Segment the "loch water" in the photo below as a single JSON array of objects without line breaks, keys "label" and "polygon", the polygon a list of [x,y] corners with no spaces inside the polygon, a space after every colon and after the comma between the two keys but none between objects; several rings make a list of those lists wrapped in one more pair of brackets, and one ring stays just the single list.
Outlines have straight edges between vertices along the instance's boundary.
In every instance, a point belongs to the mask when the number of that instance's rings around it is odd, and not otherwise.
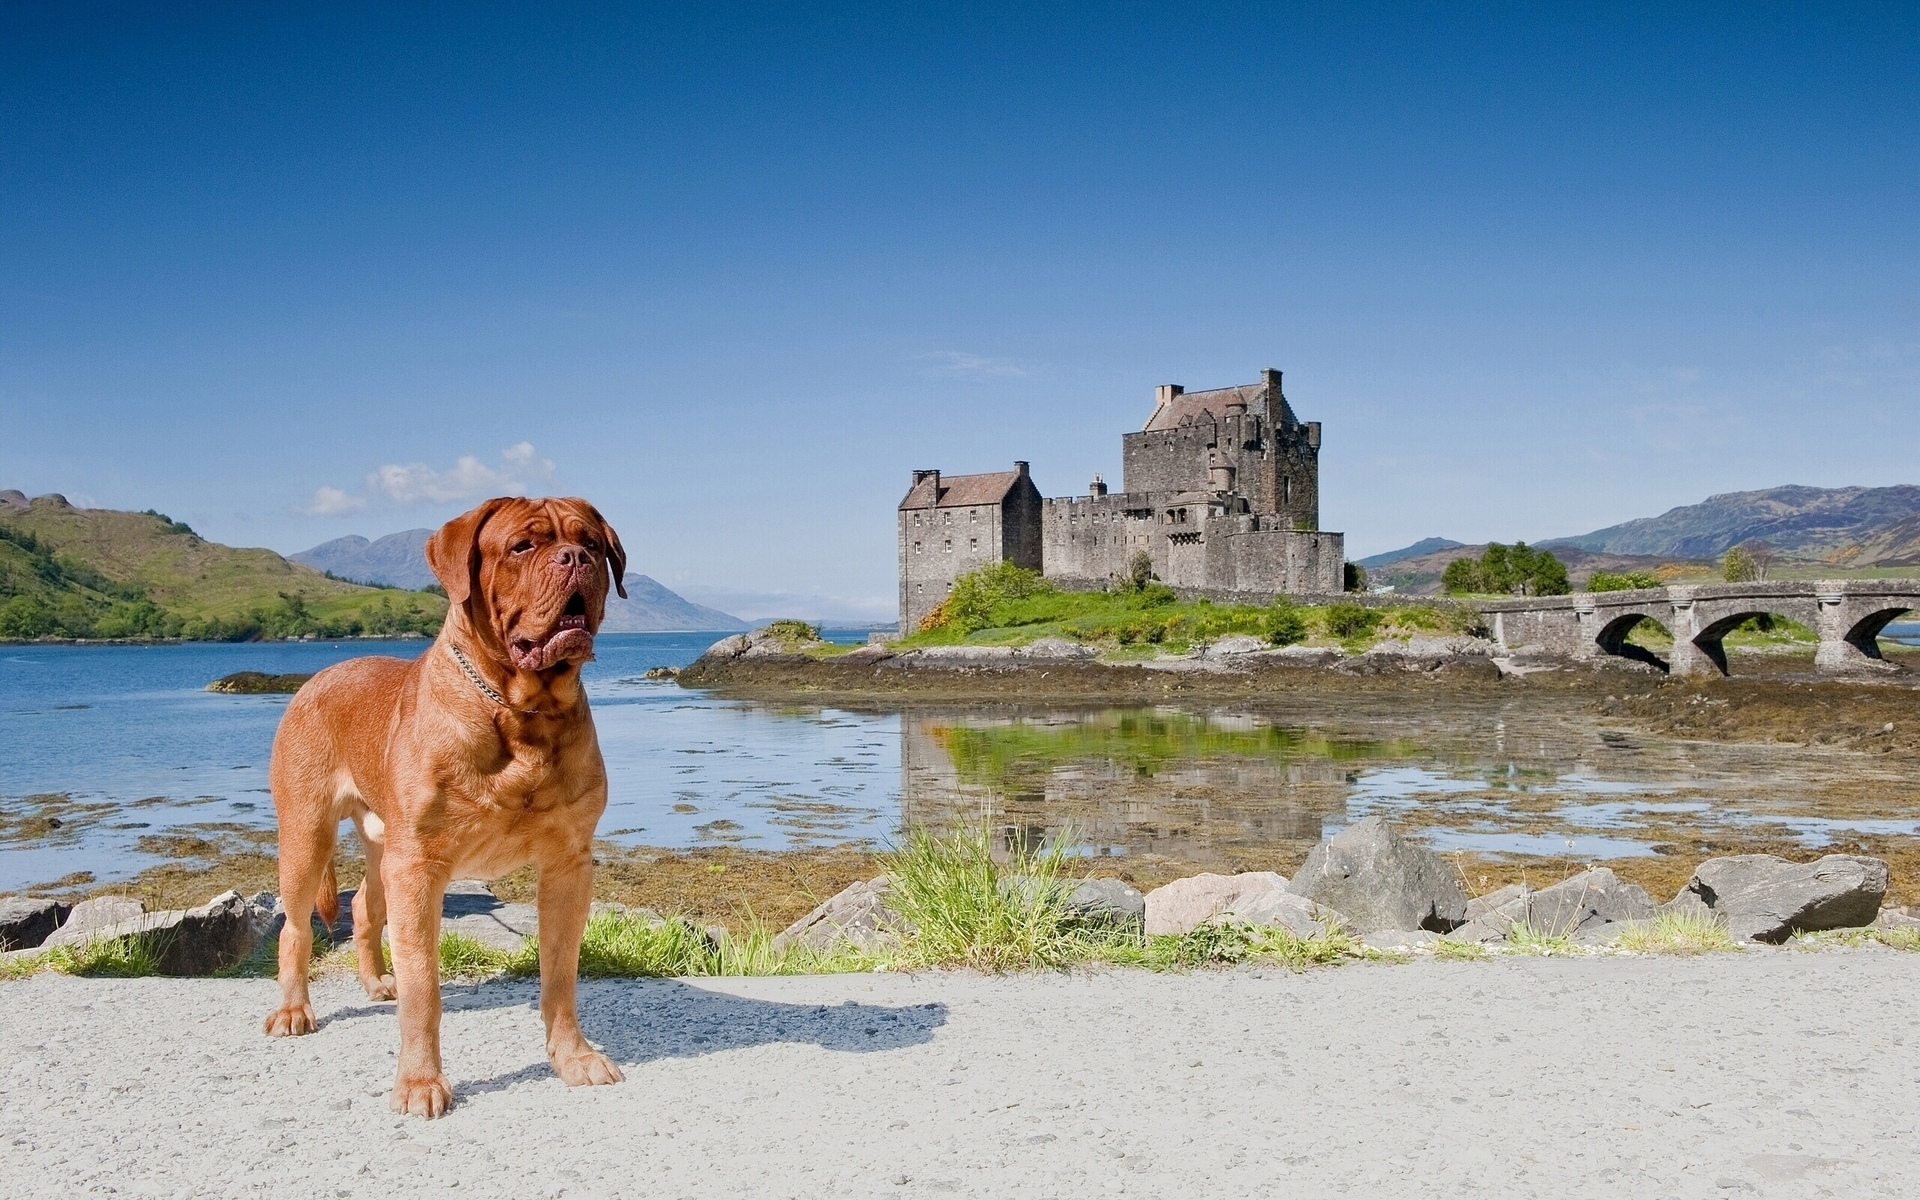
[{"label": "loch water", "polygon": [[[1360,817],[1380,812],[1440,849],[1591,860],[1626,858],[1733,825],[1818,848],[1839,833],[1916,834],[1913,785],[1895,772],[1882,781],[1783,750],[1661,743],[1511,703],[1460,707],[1327,700],[1174,707],[841,709],[728,700],[642,677],[649,667],[691,663],[718,635],[604,634],[584,672],[611,783],[600,835],[624,844],[675,847],[729,844],[767,850],[889,842],[905,824],[985,820],[1003,844],[1070,839],[1081,854],[1159,854],[1197,863],[1293,854]],[[310,672],[363,653],[413,658],[431,644],[425,641],[0,647],[0,893],[88,871],[101,881],[130,876],[158,861],[153,834],[273,828],[267,766],[274,729],[289,697],[209,694],[204,685],[233,671]]]}]

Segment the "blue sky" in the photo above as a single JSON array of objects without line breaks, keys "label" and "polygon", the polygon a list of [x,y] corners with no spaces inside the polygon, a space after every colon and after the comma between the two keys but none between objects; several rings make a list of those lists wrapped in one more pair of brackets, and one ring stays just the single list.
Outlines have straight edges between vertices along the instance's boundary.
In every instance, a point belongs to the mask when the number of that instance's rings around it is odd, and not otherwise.
[{"label": "blue sky", "polygon": [[494,489],[586,494],[615,520],[639,571],[735,612],[891,616],[894,506],[916,466],[968,473],[1027,459],[1046,494],[1080,493],[1095,470],[1118,482],[1120,434],[1145,419],[1157,382],[1219,387],[1279,366],[1296,410],[1324,423],[1322,519],[1358,557],[1428,536],[1540,540],[1751,487],[1920,482],[1920,16],[1913,6],[1209,6],[283,6],[16,4],[0,9],[0,486],[173,514],[220,541],[295,551],[332,537],[436,524]]}]

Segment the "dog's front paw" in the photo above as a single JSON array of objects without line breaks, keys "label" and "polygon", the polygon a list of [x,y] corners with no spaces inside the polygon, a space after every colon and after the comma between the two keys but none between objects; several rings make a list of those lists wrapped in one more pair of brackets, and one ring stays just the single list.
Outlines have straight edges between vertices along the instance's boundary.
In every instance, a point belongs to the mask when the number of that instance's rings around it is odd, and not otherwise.
[{"label": "dog's front paw", "polygon": [[313,1032],[317,1029],[317,1021],[310,1004],[282,1006],[270,1014],[263,1023],[264,1032],[270,1037],[300,1036]]},{"label": "dog's front paw", "polygon": [[373,1001],[394,1001],[398,995],[394,976],[390,974],[383,974],[378,976],[362,975],[361,981],[369,999]]},{"label": "dog's front paw", "polygon": [[444,1114],[452,1105],[452,1094],[450,1086],[443,1075],[398,1078],[390,1099],[390,1109],[397,1113],[434,1119]]},{"label": "dog's front paw", "polygon": [[578,1049],[551,1057],[556,1074],[569,1086],[602,1085],[623,1081],[624,1075],[611,1060],[588,1045],[582,1044]]}]

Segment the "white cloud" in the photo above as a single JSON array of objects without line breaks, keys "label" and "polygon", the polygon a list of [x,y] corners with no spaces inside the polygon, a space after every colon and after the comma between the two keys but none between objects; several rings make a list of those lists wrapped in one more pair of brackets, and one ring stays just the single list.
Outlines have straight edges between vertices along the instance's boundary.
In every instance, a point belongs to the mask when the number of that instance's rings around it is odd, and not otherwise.
[{"label": "white cloud", "polygon": [[966,374],[1012,376],[1024,376],[1028,373],[1011,360],[991,358],[958,351],[935,351],[919,356],[921,360],[932,363],[939,369],[953,373]]},{"label": "white cloud", "polygon": [[424,463],[385,463],[366,475],[364,496],[328,486],[320,487],[307,504],[296,506],[296,511],[310,515],[336,515],[365,508],[371,498],[402,506],[443,503],[500,495],[526,495],[534,485],[550,480],[556,467],[552,460],[541,457],[531,442],[521,441],[501,451],[496,464],[490,465],[473,455],[461,456],[452,467],[440,471]]},{"label": "white cloud", "polygon": [[309,515],[337,515],[365,507],[366,501],[363,497],[355,496],[339,489],[327,486],[319,487],[306,505],[296,506],[296,511]]}]

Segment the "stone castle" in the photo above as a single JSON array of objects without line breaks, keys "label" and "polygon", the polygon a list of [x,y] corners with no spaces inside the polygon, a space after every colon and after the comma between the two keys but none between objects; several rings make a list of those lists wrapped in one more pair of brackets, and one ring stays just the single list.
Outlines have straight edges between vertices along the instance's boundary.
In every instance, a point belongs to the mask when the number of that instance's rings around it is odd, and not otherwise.
[{"label": "stone castle", "polygon": [[1299,421],[1281,390],[1281,371],[1267,369],[1258,383],[1189,393],[1177,384],[1158,387],[1155,408],[1140,431],[1123,435],[1123,491],[1111,494],[1097,475],[1087,496],[1042,499],[1023,461],[1007,472],[945,477],[937,470],[918,470],[898,510],[901,628],[907,632],[944,599],[958,575],[1002,559],[1038,571],[1065,589],[1100,589],[1128,576],[1133,556],[1145,550],[1159,579],[1185,594],[1266,604],[1275,594],[1326,595],[1343,590],[1344,538],[1319,529],[1318,478],[1321,423]]}]

